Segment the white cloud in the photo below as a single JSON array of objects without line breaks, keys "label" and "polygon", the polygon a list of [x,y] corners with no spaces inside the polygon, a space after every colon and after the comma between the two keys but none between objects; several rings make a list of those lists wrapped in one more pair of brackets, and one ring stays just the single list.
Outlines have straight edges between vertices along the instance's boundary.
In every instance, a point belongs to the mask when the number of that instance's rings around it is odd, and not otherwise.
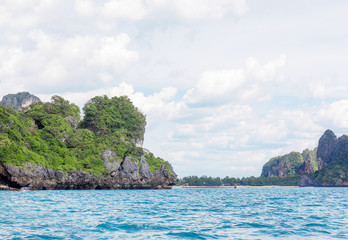
[{"label": "white cloud", "polygon": [[321,99],[333,96],[345,96],[348,90],[348,85],[347,87],[346,81],[341,82],[338,80],[330,78],[326,78],[322,79],[318,79],[313,81],[309,81],[308,88],[311,93],[313,97],[317,98],[321,98]]},{"label": "white cloud", "polygon": [[[180,124],[176,127],[176,131],[175,135],[180,136],[189,136],[195,134],[196,134],[196,130],[195,125],[191,124],[184,123],[186,124]],[[171,134],[171,138],[173,135],[174,134]]]},{"label": "white cloud", "polygon": [[66,70],[64,65],[61,61],[57,59],[53,59],[48,62],[42,72],[41,75],[43,79],[48,79],[50,80],[45,82],[51,82],[61,81],[64,79],[68,76],[68,72]]},{"label": "white cloud", "polygon": [[6,24],[9,18],[10,20],[11,16],[11,15],[7,8],[3,5],[1,5],[0,8],[0,26],[2,26]]},{"label": "white cloud", "polygon": [[213,19],[217,19],[225,17],[227,14],[232,13],[238,15],[244,15],[248,10],[248,8],[245,0],[147,0],[146,2],[152,11],[168,11],[173,13],[179,17],[185,19],[204,19],[208,18]]},{"label": "white cloud", "polygon": [[248,8],[245,0],[144,0],[134,0],[130,1],[124,0],[112,0],[104,1],[103,5],[98,5],[89,0],[75,0],[75,8],[78,14],[82,16],[87,16],[89,17],[97,13],[100,16],[106,19],[121,19],[133,21],[138,21],[147,18],[165,17],[169,14],[176,18],[197,20],[200,19],[217,19],[222,18],[230,14],[241,16],[245,14],[248,10]]},{"label": "white cloud", "polygon": [[[0,47],[0,66],[2,79],[6,79],[7,91],[15,91],[20,83],[28,90],[33,89],[50,89],[59,86],[62,88],[68,89],[74,86],[93,87],[113,81],[116,75],[127,69],[133,63],[138,60],[138,53],[127,48],[131,38],[127,34],[121,33],[116,36],[79,36],[68,38],[64,38],[57,36],[48,34],[40,30],[34,30],[27,37],[33,41],[33,48],[26,49],[11,47]],[[0,85],[5,85],[2,81]]]},{"label": "white cloud", "polygon": [[102,19],[98,24],[99,28],[105,31],[113,31],[115,23],[109,21],[121,20],[130,21],[138,21],[146,19],[168,19],[168,17],[174,20],[183,20],[220,19],[231,14],[239,16],[243,15],[249,10],[245,0],[134,0],[130,1],[124,0],[108,0],[97,3],[90,0],[75,0],[74,9],[79,16],[86,17],[98,16],[99,20]]},{"label": "white cloud", "polygon": [[278,143],[286,137],[288,133],[288,129],[284,120],[280,119],[274,119],[267,121],[267,119],[262,119],[257,125],[253,127],[253,134],[252,134],[258,142],[269,143],[274,143],[272,144]]},{"label": "white cloud", "polygon": [[[33,10],[33,6],[28,2],[30,1],[11,1],[4,4],[0,7],[0,26],[5,26],[17,29],[24,29],[35,25],[37,21],[36,15],[29,13]],[[10,22],[9,19],[13,19]]]},{"label": "white cloud", "polygon": [[39,24],[44,22],[47,12],[51,12],[57,11],[57,4],[61,2],[56,0],[39,0],[35,1],[17,0],[12,0],[10,1],[2,1],[0,8],[0,27],[2,27],[7,31],[12,31],[20,33],[28,29],[34,28]]},{"label": "white cloud", "polygon": [[230,3],[235,14],[239,15],[240,16],[246,14],[248,10],[248,6],[247,5],[246,0],[237,0],[233,1],[229,1],[229,3]]},{"label": "white cloud", "polygon": [[282,75],[278,73],[280,68],[282,68],[285,64],[286,60],[285,56],[280,56],[280,58],[262,65],[254,58],[248,58],[245,68],[203,72],[194,89],[189,90],[184,97],[184,100],[190,103],[194,103],[229,99],[237,97],[246,100],[258,98],[262,100],[269,99],[267,95],[271,87],[277,87],[272,85],[277,81],[282,80]]},{"label": "white cloud", "polygon": [[117,37],[101,37],[96,44],[101,47],[94,50],[93,54],[90,59],[88,59],[88,66],[98,67],[100,69],[113,69],[114,72],[117,73],[123,70],[127,67],[129,63],[134,62],[138,60],[138,56],[136,52],[127,50],[127,47],[130,41],[130,39],[128,35],[124,33],[120,33]]},{"label": "white cloud", "polygon": [[199,80],[196,85],[196,88],[192,89],[186,94],[184,98],[190,103],[195,103],[201,101],[201,100],[208,101],[215,98],[221,97],[228,93],[232,93],[232,91],[236,89],[246,81],[245,76],[242,70],[222,70],[220,71],[214,71],[204,72]]},{"label": "white cloud", "polygon": [[237,125],[243,124],[243,122],[249,119],[252,119],[253,115],[253,111],[251,107],[247,105],[234,105],[230,104],[228,105],[224,105],[220,106],[210,109],[208,114],[200,120],[202,127],[205,131],[210,131],[214,132],[218,129],[223,129],[225,130]]},{"label": "white cloud", "polygon": [[50,0],[39,0],[35,1],[19,0],[13,0],[9,1],[2,1],[0,8],[0,26],[4,35],[8,35],[17,34],[22,35],[24,31],[28,31],[39,28],[48,31],[73,34],[86,27],[86,23],[90,31],[102,30],[111,33],[116,29],[115,20],[136,21],[144,20],[148,18],[155,19],[171,18],[176,21],[179,19],[192,19],[223,18],[229,14],[240,15],[244,15],[248,8],[245,0],[240,0],[138,0],[105,0],[101,1],[81,0],[68,1]]},{"label": "white cloud", "polygon": [[126,0],[110,0],[106,2],[105,2],[100,11],[102,16],[105,17],[113,19],[120,18],[131,20],[139,20],[145,17],[145,11],[144,7],[143,2],[142,0],[134,0],[130,1]]},{"label": "white cloud", "polygon": [[269,115],[268,118],[277,119],[281,119],[287,122],[287,124],[288,128],[295,129],[297,133],[304,132],[314,132],[319,131],[322,129],[321,128],[316,121],[315,109],[312,109],[312,112],[307,111],[299,109],[295,109],[297,110],[284,110],[280,112],[274,112]]},{"label": "white cloud", "polygon": [[260,64],[258,60],[254,58],[249,58],[247,61],[246,65],[246,69],[247,75],[251,78],[258,80],[256,81],[268,82],[273,81],[282,80],[282,78],[283,77],[279,76],[279,69],[285,66],[286,62],[286,56],[282,54],[279,58],[272,61],[270,61],[265,64],[264,65]]},{"label": "white cloud", "polygon": [[319,121],[324,121],[324,124],[326,119],[326,124],[336,128],[348,128],[348,100],[344,99],[345,100],[341,100],[330,103],[332,104],[324,105],[322,108],[319,112]]},{"label": "white cloud", "polygon": [[19,63],[19,60],[22,54],[23,54],[21,49],[17,48],[9,48],[4,47],[0,48],[0,76],[4,79],[9,76],[16,74],[16,67]]},{"label": "white cloud", "polygon": [[96,7],[93,2],[94,1],[88,0],[75,0],[75,8],[76,10],[79,15],[88,17],[93,15],[94,13],[95,15]]}]

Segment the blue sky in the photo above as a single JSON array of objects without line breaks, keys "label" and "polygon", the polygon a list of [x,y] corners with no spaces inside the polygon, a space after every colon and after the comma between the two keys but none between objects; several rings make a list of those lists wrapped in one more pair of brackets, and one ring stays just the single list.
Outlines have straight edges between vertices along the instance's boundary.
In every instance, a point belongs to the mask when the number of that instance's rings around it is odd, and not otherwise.
[{"label": "blue sky", "polygon": [[82,107],[87,100],[97,95],[119,96],[128,95],[136,106],[148,116],[144,147],[171,162],[180,178],[188,175],[233,176],[259,176],[264,163],[274,156],[315,147],[320,136],[327,129],[331,129],[339,136],[348,132],[348,69],[347,65],[348,49],[348,1],[252,0],[106,0],[101,1],[79,0],[10,0],[0,2],[0,96],[21,91],[29,91],[47,102],[55,93]]}]

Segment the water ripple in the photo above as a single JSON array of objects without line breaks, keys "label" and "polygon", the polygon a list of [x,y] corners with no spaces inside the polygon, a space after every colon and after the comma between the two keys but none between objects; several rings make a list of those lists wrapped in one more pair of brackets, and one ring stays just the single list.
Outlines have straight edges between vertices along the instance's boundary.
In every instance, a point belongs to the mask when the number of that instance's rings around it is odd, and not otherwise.
[{"label": "water ripple", "polygon": [[304,239],[348,239],[348,212],[347,208],[348,196],[348,188],[227,188],[225,189],[174,189],[169,191],[163,190],[126,190],[104,191],[68,191],[0,192],[0,239],[158,239]]}]

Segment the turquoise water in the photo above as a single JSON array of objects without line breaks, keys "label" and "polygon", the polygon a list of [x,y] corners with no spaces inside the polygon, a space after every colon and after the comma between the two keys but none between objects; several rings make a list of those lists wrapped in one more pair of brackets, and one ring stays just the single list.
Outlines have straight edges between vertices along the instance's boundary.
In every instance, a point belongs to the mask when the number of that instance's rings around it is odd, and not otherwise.
[{"label": "turquoise water", "polygon": [[7,239],[348,239],[348,188],[220,188],[216,189],[183,189],[161,190],[125,190],[103,191],[50,191],[16,192],[0,191],[0,239]]}]

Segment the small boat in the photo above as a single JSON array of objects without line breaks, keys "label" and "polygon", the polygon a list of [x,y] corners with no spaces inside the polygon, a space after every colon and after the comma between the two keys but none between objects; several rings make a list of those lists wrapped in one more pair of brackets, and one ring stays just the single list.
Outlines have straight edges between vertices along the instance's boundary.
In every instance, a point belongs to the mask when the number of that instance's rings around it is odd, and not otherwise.
[{"label": "small boat", "polygon": [[32,187],[21,187],[21,189],[19,190],[24,191],[32,191],[33,190]]}]

